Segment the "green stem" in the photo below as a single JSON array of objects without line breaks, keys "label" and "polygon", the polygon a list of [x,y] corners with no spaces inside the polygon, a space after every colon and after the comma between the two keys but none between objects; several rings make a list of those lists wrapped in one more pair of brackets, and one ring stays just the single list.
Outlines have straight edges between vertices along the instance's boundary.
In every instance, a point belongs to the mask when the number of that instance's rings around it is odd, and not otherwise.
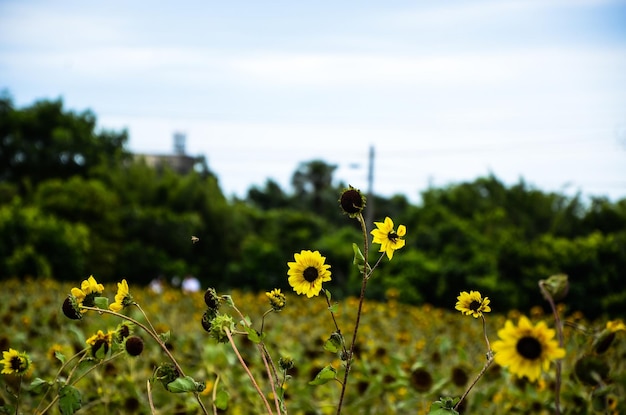
[{"label": "green stem", "polygon": [[[83,361],[84,356],[79,360],[70,373],[65,383],[65,385],[73,386],[86,376],[98,367],[120,356],[123,352],[119,353],[99,362],[91,367],[78,377],[75,379],[71,380],[72,377],[79,364]],[[54,404],[58,400],[60,396],[58,393],[49,404],[40,412],[35,412],[41,415],[45,414]]]},{"label": "green stem", "polygon": [[268,414],[272,415],[273,413],[270,405],[252,374],[246,364],[238,350],[233,338],[231,332],[227,327],[224,330],[228,338],[232,348],[236,355],[241,365],[244,369],[252,383],[254,388],[262,399],[265,406]]},{"label": "green stem", "polygon": [[[186,377],[181,367],[165,344],[154,330],[149,328],[135,319],[120,313],[115,312],[107,309],[103,309],[95,307],[81,306],[79,308],[94,311],[101,313],[110,314],[131,322],[141,328],[154,339],[174,365],[181,377]],[[195,397],[204,414],[209,415],[207,410],[201,400],[198,392],[194,392]]]},{"label": "green stem", "polygon": [[20,375],[20,381],[19,381],[17,393],[16,398],[16,402],[15,415],[18,415],[19,413],[19,404],[21,391],[22,381],[22,375]]},{"label": "green stem", "polygon": [[[550,305],[555,319],[555,324],[557,332],[559,347],[563,348],[564,343],[562,327],[561,321],[553,299],[549,292],[544,287],[543,281],[539,281],[539,286],[542,293]],[[555,414],[560,415],[560,394],[562,371],[562,364],[560,360],[556,360],[556,365],[555,394]]]},{"label": "green stem", "polygon": [[339,415],[341,412],[346,390],[349,375],[352,364],[354,350],[356,343],[357,335],[361,317],[367,283],[372,270],[368,272],[368,261],[369,245],[366,225],[363,217],[361,213],[359,213],[358,219],[361,226],[364,242],[364,250],[363,254],[364,258],[363,275],[358,307],[354,330],[349,352],[348,352],[346,357],[347,359],[345,368],[344,379],[342,383],[342,387],[340,397],[337,408],[336,414]]},{"label": "green stem", "polygon": [[453,409],[457,410],[460,405],[480,379],[484,374],[491,364],[493,363],[494,359],[492,354],[488,354],[488,359],[481,371],[477,376],[472,383],[464,393],[461,397],[460,399],[455,405]]},{"label": "green stem", "polygon": [[486,320],[483,314],[481,313],[483,333],[487,348],[487,352],[486,357],[487,357],[487,361],[481,371],[461,397],[454,407],[455,411],[457,409],[486,371],[493,362],[494,360],[494,353],[491,348],[487,334]]},{"label": "green stem", "polygon": [[[75,354],[63,363],[57,372],[54,378],[55,380],[58,379],[61,374],[69,364],[71,362],[76,358],[87,352],[88,348],[85,348]],[[39,414],[43,413],[39,409],[43,403],[48,394],[52,390],[52,386],[49,386],[41,398],[39,403],[34,412]]]}]

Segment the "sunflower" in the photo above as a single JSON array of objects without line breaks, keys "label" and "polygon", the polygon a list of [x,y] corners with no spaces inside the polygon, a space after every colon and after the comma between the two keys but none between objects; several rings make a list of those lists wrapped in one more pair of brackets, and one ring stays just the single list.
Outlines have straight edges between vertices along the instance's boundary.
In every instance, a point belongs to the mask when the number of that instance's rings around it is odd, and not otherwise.
[{"label": "sunflower", "polygon": [[331,272],[327,269],[331,266],[324,264],[326,258],[322,256],[318,251],[302,250],[299,254],[295,252],[294,256],[295,262],[288,262],[289,269],[288,272],[289,278],[287,280],[297,294],[305,294],[310,298],[318,295],[322,287],[322,283],[331,280]]},{"label": "sunflower", "polygon": [[508,367],[509,371],[519,377],[526,377],[531,381],[537,380],[542,370],[547,371],[551,360],[563,358],[565,354],[565,350],[559,346],[554,338],[555,330],[549,329],[543,320],[534,326],[527,317],[521,315],[517,327],[508,319],[504,328],[497,331],[500,339],[493,343],[493,350],[495,354],[495,362],[504,367]]},{"label": "sunflower", "polygon": [[373,222],[378,227],[370,232],[373,236],[373,243],[381,244],[379,252],[385,252],[390,261],[392,259],[394,251],[405,246],[405,240],[401,239],[406,233],[406,227],[403,225],[399,225],[397,232],[394,229],[394,224],[391,218],[386,217],[384,222]]},{"label": "sunflower", "polygon": [[[71,293],[75,298],[78,306],[82,305],[91,307],[95,305],[94,303],[94,299],[102,294],[104,290],[104,286],[96,281],[94,277],[90,276],[87,280],[82,281],[80,289],[75,287],[71,289]],[[88,310],[81,310],[82,313],[84,313]]]},{"label": "sunflower", "polygon": [[0,362],[0,364],[4,366],[0,373],[4,374],[8,374],[21,375],[25,374],[31,366],[31,361],[28,355],[24,352],[20,353],[14,349],[10,349],[3,352],[3,358]]},{"label": "sunflower", "polygon": [[115,302],[109,305],[109,308],[111,311],[118,312],[127,306],[132,304],[133,299],[129,292],[129,288],[126,280],[124,279],[118,284],[118,290],[115,296]]},{"label": "sunflower", "polygon": [[477,291],[473,291],[467,292],[463,291],[457,298],[458,300],[456,304],[455,308],[461,312],[466,315],[471,315],[475,318],[479,317],[485,312],[490,312],[491,310],[489,305],[490,301],[488,297],[482,298],[481,294]]}]

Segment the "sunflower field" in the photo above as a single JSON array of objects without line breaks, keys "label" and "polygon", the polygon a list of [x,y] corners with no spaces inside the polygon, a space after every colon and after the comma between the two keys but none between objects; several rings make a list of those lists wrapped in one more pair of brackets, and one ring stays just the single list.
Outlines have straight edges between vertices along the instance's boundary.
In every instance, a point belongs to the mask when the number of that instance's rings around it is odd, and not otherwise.
[{"label": "sunflower field", "polygon": [[[0,381],[0,413],[16,413],[163,414],[201,414],[200,401],[208,413],[251,414],[268,412],[237,357],[239,353],[270,404],[275,397],[269,391],[263,360],[253,336],[235,335],[236,354],[228,342],[217,342],[203,327],[203,313],[207,308],[204,292],[183,293],[179,288],[167,287],[160,293],[129,283],[128,291],[140,308],[127,307],[123,313],[160,333],[170,353],[197,387],[194,392],[175,390],[159,381],[168,358],[157,342],[137,326],[129,327],[132,336],[144,340],[138,353],[102,349],[78,364],[71,357],[91,347],[87,342],[98,333],[117,333],[124,320],[115,315],[88,310],[79,320],[66,317],[63,303],[76,284],[60,283],[50,279],[4,280],[0,291],[1,351],[13,350],[29,357],[29,367],[23,374],[4,369]],[[449,309],[405,305],[397,301],[399,292],[388,289],[385,301],[364,301],[354,359],[344,398],[343,414],[406,414],[455,413],[446,408],[446,400],[461,397],[485,366],[485,342],[481,320],[455,310],[453,297]],[[308,298],[285,292],[281,312],[271,312],[270,294],[235,291],[226,294],[258,334],[263,331],[262,341],[274,362],[288,362],[281,388],[282,414],[336,414],[341,386],[337,379],[312,385],[327,368],[341,373],[342,356],[324,346],[335,329],[324,295]],[[626,414],[625,392],[626,376],[626,334],[620,322],[588,321],[564,302],[557,305],[563,324],[565,354],[560,379],[560,407],[563,414]],[[455,411],[470,414],[555,414],[555,362],[536,379],[520,378],[496,363],[489,366]],[[331,299],[337,324],[347,335],[354,326],[358,298]],[[519,311],[483,313],[487,338],[495,342],[506,321],[518,322]],[[543,320],[553,328],[555,320],[538,306],[527,317],[534,324]],[[108,284],[101,294],[113,303],[117,287]]]}]

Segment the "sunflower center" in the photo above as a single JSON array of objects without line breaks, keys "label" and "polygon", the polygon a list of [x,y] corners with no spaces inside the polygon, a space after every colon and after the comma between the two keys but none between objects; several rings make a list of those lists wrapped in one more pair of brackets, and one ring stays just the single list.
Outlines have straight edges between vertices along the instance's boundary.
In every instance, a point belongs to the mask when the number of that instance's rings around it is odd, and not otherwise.
[{"label": "sunflower center", "polygon": [[10,363],[11,369],[14,371],[19,371],[22,369],[21,364],[22,363],[20,358],[17,356],[15,356],[11,358]]},{"label": "sunflower center", "polygon": [[473,299],[468,308],[473,311],[478,311],[481,305],[481,302],[474,300]]},{"label": "sunflower center", "polygon": [[529,360],[534,360],[540,357],[542,352],[542,347],[540,342],[534,337],[528,336],[522,338],[517,342],[516,349],[519,354],[523,357]]},{"label": "sunflower center", "polygon": [[395,243],[399,237],[397,233],[394,231],[390,231],[388,235],[388,238],[390,241]]},{"label": "sunflower center", "polygon": [[304,270],[303,275],[304,279],[309,283],[315,281],[318,277],[318,270],[314,267],[309,267]]}]

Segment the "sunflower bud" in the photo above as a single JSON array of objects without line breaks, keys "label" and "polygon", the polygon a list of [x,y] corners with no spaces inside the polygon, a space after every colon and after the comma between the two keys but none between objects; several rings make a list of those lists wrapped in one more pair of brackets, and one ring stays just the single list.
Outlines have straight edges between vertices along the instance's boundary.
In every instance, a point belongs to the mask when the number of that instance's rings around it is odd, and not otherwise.
[{"label": "sunflower bud", "polygon": [[220,343],[225,343],[229,341],[228,339],[227,332],[228,331],[232,332],[235,328],[235,323],[233,319],[230,315],[222,314],[218,314],[211,322],[210,335],[216,340]]},{"label": "sunflower bud", "polygon": [[366,204],[366,199],[364,195],[357,189],[351,186],[347,187],[349,188],[343,190],[339,199],[339,203],[343,212],[352,218],[357,217],[363,210]]},{"label": "sunflower bud", "polygon": [[269,298],[270,305],[274,311],[281,311],[285,307],[286,303],[286,296],[282,293],[280,289],[275,289],[269,292],[266,292],[266,296]]},{"label": "sunflower bud", "polygon": [[554,301],[559,301],[563,299],[567,295],[569,288],[568,276],[564,274],[551,275],[547,280],[540,280],[540,282],[545,289],[550,295]]},{"label": "sunflower bud", "polygon": [[294,366],[294,362],[292,358],[290,357],[280,357],[279,360],[278,364],[280,369],[284,371],[291,370]]}]

